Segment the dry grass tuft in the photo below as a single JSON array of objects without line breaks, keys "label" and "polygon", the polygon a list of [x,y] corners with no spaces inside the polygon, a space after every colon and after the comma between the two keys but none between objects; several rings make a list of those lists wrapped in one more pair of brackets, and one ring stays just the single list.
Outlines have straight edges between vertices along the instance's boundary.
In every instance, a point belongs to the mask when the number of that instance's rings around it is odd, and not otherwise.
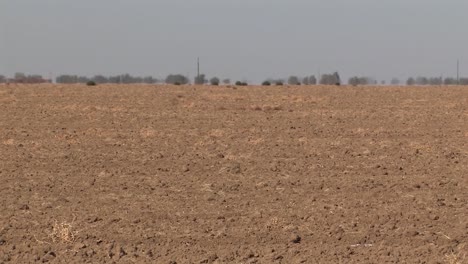
[{"label": "dry grass tuft", "polygon": [[461,264],[468,263],[467,252],[463,249],[465,249],[465,244],[460,244],[457,249],[458,253],[457,253],[453,251],[449,254],[445,255],[445,259],[447,264]]},{"label": "dry grass tuft", "polygon": [[77,232],[75,231],[72,223],[65,223],[67,222],[58,223],[58,221],[55,221],[54,223],[52,232],[49,235],[53,242],[63,242],[67,243],[74,242],[76,238]]}]

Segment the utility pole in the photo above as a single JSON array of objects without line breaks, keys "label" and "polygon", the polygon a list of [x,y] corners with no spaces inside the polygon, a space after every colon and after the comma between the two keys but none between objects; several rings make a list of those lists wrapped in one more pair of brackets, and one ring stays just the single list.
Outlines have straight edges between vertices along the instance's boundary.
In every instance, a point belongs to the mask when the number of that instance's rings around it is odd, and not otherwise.
[{"label": "utility pole", "polygon": [[457,85],[460,85],[459,72],[459,60],[457,60]]},{"label": "utility pole", "polygon": [[197,80],[199,80],[200,76],[200,61],[198,57],[197,59]]},{"label": "utility pole", "polygon": [[321,75],[321,71],[319,66],[318,70],[317,83],[317,85],[320,85]]}]

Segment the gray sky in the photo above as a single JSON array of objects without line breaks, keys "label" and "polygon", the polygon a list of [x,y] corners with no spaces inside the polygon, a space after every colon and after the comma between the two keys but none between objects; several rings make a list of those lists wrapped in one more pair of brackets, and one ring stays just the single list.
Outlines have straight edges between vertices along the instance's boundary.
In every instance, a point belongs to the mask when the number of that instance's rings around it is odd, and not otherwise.
[{"label": "gray sky", "polygon": [[456,60],[460,58],[462,75],[468,75],[468,15],[468,1],[462,0],[150,0],[0,0],[0,73],[10,75],[17,71],[47,75],[50,71],[55,75],[66,73],[87,75],[127,73],[163,77],[170,73],[184,73],[193,77],[196,72],[196,57],[201,56],[202,71],[208,75],[259,82],[269,77],[286,77],[293,74],[301,76],[327,72],[339,71],[344,78],[354,75],[364,75],[380,79],[398,77],[403,80],[410,75],[441,76],[454,76],[456,72]]}]

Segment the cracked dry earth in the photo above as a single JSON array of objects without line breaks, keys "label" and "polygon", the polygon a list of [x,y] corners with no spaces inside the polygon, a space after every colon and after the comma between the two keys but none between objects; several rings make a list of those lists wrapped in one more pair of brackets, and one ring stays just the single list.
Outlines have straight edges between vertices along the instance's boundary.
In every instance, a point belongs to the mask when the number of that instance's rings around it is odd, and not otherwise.
[{"label": "cracked dry earth", "polygon": [[81,85],[2,85],[0,92],[0,263],[382,263],[468,263],[468,87],[238,87],[121,85],[89,87]]}]

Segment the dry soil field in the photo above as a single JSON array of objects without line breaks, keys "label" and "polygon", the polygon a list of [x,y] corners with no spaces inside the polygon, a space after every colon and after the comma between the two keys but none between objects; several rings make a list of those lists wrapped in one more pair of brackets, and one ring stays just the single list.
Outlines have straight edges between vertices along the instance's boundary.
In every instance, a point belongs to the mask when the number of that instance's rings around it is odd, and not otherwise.
[{"label": "dry soil field", "polygon": [[120,86],[2,85],[0,91],[0,263],[283,263],[468,263],[468,87],[268,87]]}]

